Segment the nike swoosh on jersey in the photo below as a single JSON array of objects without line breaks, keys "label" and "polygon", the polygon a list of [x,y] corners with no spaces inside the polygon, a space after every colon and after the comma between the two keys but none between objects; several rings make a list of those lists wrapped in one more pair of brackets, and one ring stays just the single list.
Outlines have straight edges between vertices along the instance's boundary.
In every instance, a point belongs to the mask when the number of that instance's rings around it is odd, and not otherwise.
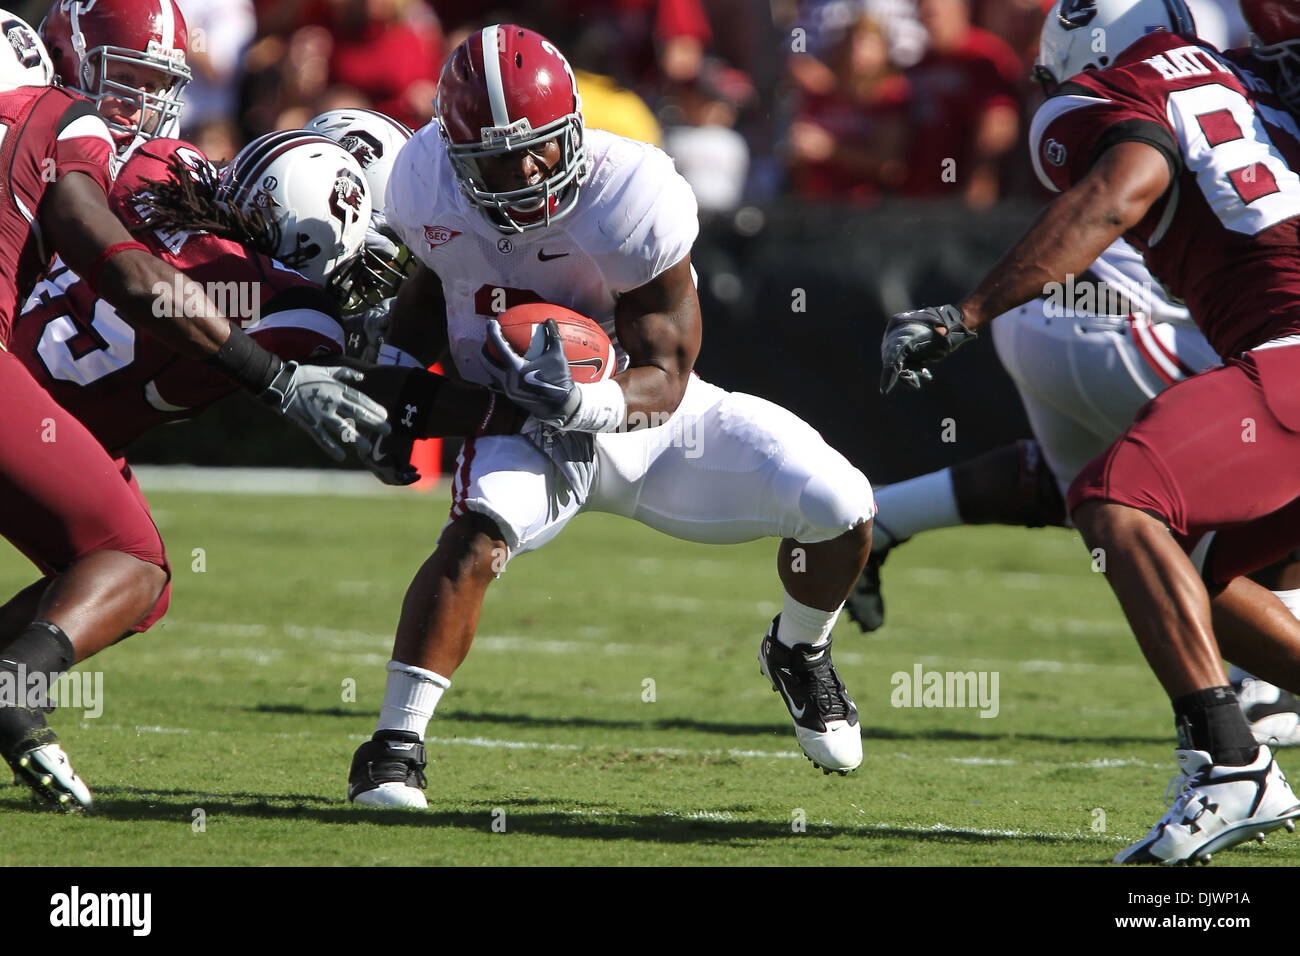
[{"label": "nike swoosh on jersey", "polygon": [[538,260],[544,262],[549,261],[570,255],[568,252],[548,255],[543,250],[539,249],[538,254]]}]

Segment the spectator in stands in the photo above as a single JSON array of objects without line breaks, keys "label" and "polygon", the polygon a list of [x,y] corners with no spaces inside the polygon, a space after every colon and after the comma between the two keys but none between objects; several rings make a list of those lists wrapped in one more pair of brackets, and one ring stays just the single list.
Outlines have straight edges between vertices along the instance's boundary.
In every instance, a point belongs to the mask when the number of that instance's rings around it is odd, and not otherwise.
[{"label": "spectator in stands", "polygon": [[443,58],[441,30],[431,8],[422,0],[330,0],[333,8],[330,26],[332,45],[328,68],[328,85],[350,89],[362,99],[359,103],[384,113],[414,129],[422,126],[432,115],[432,105]]},{"label": "spectator in stands", "polygon": [[789,129],[789,162],[796,193],[806,199],[871,201],[899,186],[906,177],[908,82],[890,66],[888,40],[883,25],[870,16],[859,14],[830,50],[829,65],[836,85],[826,94],[804,92],[797,116]]},{"label": "spectator in stands", "polygon": [[568,43],[569,61],[574,71],[582,101],[584,121],[588,127],[602,129],[662,147],[662,131],[653,111],[637,93],[627,87],[619,77],[621,37],[616,25],[607,19],[593,19]]},{"label": "spectator in stands", "polygon": [[243,131],[246,139],[273,129],[296,128],[326,108],[367,107],[382,111],[411,127],[422,126],[430,116],[443,54],[441,29],[431,8],[422,0],[254,0],[259,15],[259,40],[245,56]]},{"label": "spectator in stands", "polygon": [[913,139],[905,194],[916,197],[962,196],[972,208],[986,208],[998,199],[1000,190],[999,162],[1017,146],[1019,126],[1017,94],[1022,71],[1020,60],[1005,41],[971,24],[969,0],[919,0],[918,11],[929,41],[925,57],[905,73],[911,85],[910,131]]},{"label": "spectator in stands", "polygon": [[183,93],[185,106],[182,116],[182,137],[196,144],[211,160],[219,163],[231,159],[243,144],[236,122],[239,73],[244,53],[258,31],[253,0],[177,0],[187,24],[190,41],[186,57],[194,77]]},{"label": "spectator in stands", "polygon": [[978,26],[996,35],[1008,43],[1020,58],[1024,75],[1030,76],[1037,53],[1037,48],[1045,17],[1052,4],[1052,0],[974,0],[972,21]]},{"label": "spectator in stands", "polygon": [[715,60],[705,60],[696,78],[675,88],[663,113],[665,149],[673,157],[678,171],[692,187],[702,214],[735,211],[743,198],[750,162],[750,149],[745,137],[735,129],[740,107],[754,95],[746,75]]}]

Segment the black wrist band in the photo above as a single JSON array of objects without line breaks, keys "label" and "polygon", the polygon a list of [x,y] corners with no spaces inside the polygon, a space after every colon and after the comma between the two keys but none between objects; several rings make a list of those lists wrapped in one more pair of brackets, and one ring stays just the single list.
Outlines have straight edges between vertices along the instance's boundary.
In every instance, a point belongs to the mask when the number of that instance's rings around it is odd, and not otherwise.
[{"label": "black wrist band", "polygon": [[260,346],[237,326],[232,323],[230,335],[215,354],[206,361],[254,394],[261,395],[272,383],[281,370],[283,363],[274,355]]}]

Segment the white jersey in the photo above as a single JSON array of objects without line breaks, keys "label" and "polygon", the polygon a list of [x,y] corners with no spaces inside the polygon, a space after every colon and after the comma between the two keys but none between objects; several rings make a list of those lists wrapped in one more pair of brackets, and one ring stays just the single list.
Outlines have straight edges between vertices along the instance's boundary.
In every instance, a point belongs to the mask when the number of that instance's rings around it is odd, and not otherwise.
[{"label": "white jersey", "polygon": [[550,226],[521,233],[503,234],[462,194],[435,120],[418,131],[397,156],[388,186],[386,209],[388,223],[417,257],[440,277],[447,306],[447,324],[451,355],[460,374],[468,381],[489,385],[481,354],[486,320],[517,304],[539,301],[563,305],[600,323],[615,346],[618,372],[627,367],[628,357],[617,339],[613,317],[618,296],[645,284],[688,255],[698,233],[696,201],[688,184],[675,170],[671,159],[657,147],[591,128],[584,134],[592,165],[581,186],[574,210]]}]

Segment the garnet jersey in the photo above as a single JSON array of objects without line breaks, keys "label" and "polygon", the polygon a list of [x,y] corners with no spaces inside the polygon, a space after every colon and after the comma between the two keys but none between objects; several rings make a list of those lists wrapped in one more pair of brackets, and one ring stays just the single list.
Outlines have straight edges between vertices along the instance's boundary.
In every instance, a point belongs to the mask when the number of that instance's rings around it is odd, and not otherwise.
[{"label": "garnet jersey", "polygon": [[[126,444],[157,424],[193,416],[210,403],[238,389],[235,382],[203,362],[178,355],[153,336],[137,333],[105,300],[97,299],[87,284],[56,258],[47,276],[36,288],[15,325],[11,348],[38,381],[111,452],[118,453]],[[138,235],[151,252],[204,286],[213,302],[232,318],[259,319],[246,329],[262,346],[286,359],[302,358],[317,352],[342,352],[343,342],[336,303],[318,286],[267,256],[204,232],[167,232],[156,230]],[[168,159],[176,154],[191,164],[207,161],[180,140],[158,139],[140,146],[125,165],[109,197],[112,208],[130,227],[140,222],[132,195],[144,180],[166,180]]]},{"label": "garnet jersey", "polygon": [[425,265],[440,277],[447,306],[447,325],[452,357],[462,377],[478,384],[490,384],[481,355],[487,319],[523,302],[546,302],[563,305],[600,323],[615,345],[618,371],[627,368],[628,358],[618,340],[613,320],[617,297],[648,282],[687,256],[699,230],[694,195],[667,155],[655,147],[599,130],[585,131],[592,164],[572,212],[548,227],[506,236],[463,196],[434,120],[417,132],[398,154],[387,191],[386,212],[389,224]]},{"label": "garnet jersey", "polygon": [[108,166],[114,146],[107,126],[89,101],[63,89],[48,87],[22,87],[0,94],[0,165],[5,181],[0,193],[0,261],[6,265],[0,272],[0,346],[7,345],[18,304],[27,296],[54,252],[43,245],[38,221],[40,205],[49,186],[66,173],[79,172],[88,175],[108,193],[112,181]]},{"label": "garnet jersey", "polygon": [[1216,351],[1225,358],[1279,337],[1300,333],[1300,244],[1295,217],[1300,216],[1300,129],[1265,82],[1235,64],[1254,62],[1245,51],[1229,56],[1166,32],[1156,32],[1131,45],[1107,70],[1085,72],[1064,83],[1035,115],[1029,140],[1038,177],[1053,190],[1064,190],[1081,180],[1102,152],[1125,140],[1146,143],[1163,153],[1173,175],[1170,189],[1124,237],[1142,252],[1151,271],[1184,302]]}]

